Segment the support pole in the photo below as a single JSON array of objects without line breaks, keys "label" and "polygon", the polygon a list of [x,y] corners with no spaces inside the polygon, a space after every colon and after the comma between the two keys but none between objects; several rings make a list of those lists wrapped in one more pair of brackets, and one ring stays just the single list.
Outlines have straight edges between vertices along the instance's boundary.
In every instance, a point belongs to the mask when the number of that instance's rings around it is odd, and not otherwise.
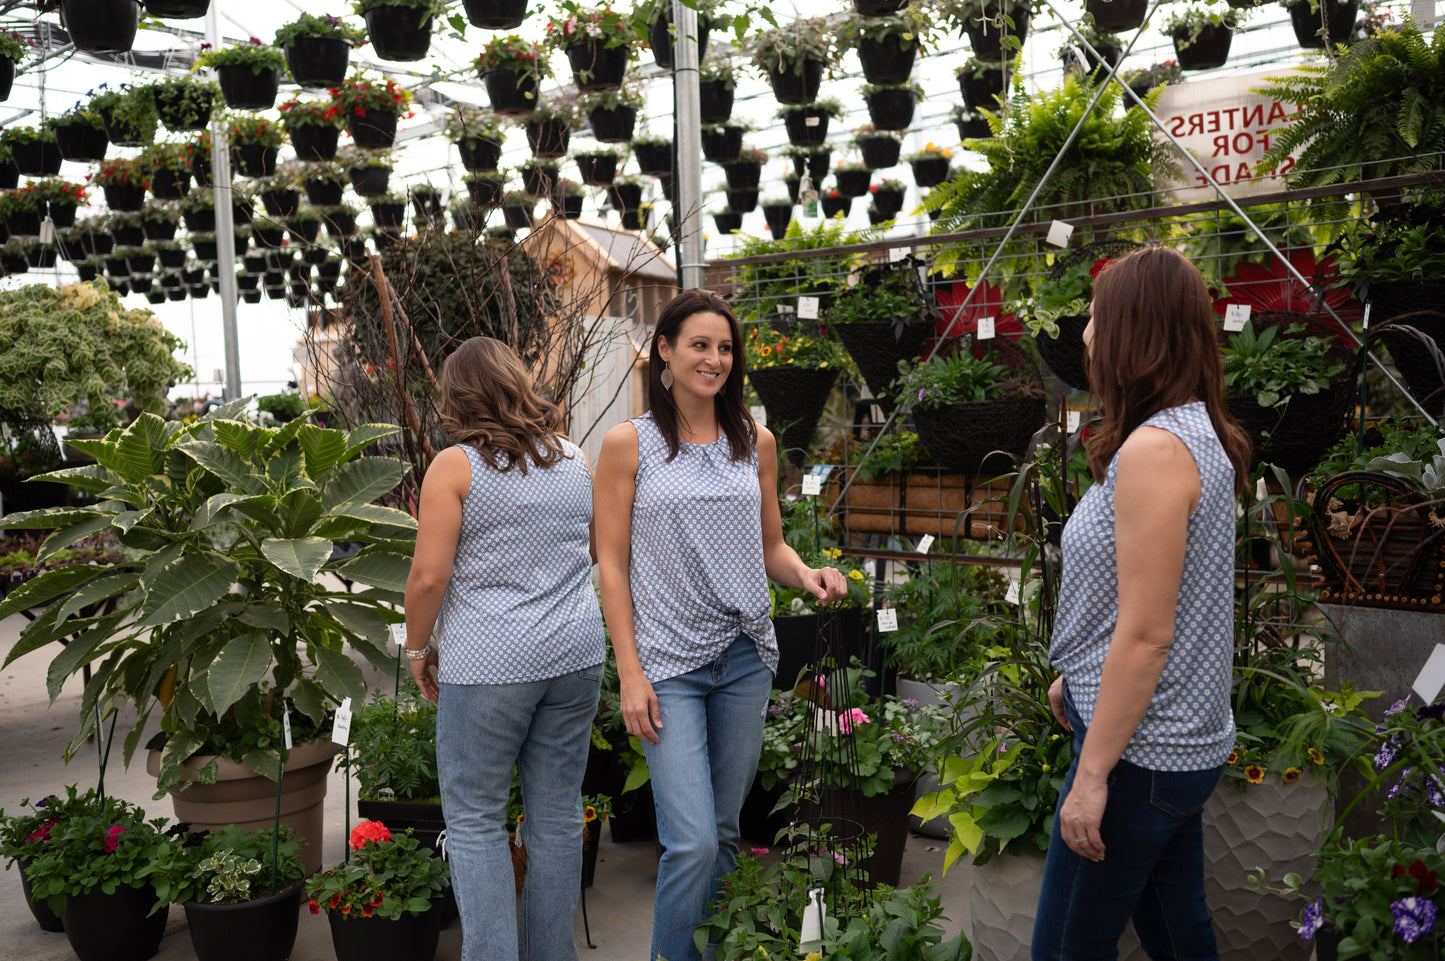
[{"label": "support pole", "polygon": [[697,289],[703,287],[704,269],[701,224],[701,168],[698,22],[697,11],[680,0],[672,0],[673,22],[675,29],[673,44],[676,140],[675,153],[676,169],[674,214],[679,226],[678,251],[679,282],[682,289]]},{"label": "support pole", "polygon": [[[236,319],[237,293],[235,266],[236,257],[228,133],[218,114],[212,128],[212,154],[211,158],[218,261],[214,270],[219,271],[225,369],[225,401],[232,401],[242,396],[239,360],[239,343]],[[212,2],[206,14],[206,38],[214,50],[223,43],[220,33],[218,4]]]}]

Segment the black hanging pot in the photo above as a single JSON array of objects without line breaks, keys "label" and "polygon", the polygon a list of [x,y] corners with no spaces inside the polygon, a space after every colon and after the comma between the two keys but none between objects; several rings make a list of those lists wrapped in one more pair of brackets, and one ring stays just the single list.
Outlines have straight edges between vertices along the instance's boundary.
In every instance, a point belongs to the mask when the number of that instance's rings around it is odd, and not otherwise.
[{"label": "black hanging pot", "polygon": [[[212,90],[204,88],[187,91],[180,88],[161,85],[156,88],[154,98],[160,122],[172,132],[199,131],[207,129],[214,109],[214,94]],[[199,98],[199,104],[194,116],[190,117],[182,110],[183,105],[196,105]]]},{"label": "black hanging pot", "polygon": [[464,169],[469,172],[486,172],[496,170],[499,164],[502,147],[502,141],[479,137],[464,137],[456,142]]},{"label": "black hanging pot", "polygon": [[231,151],[232,160],[238,174],[243,177],[251,178],[268,177],[275,173],[279,149],[258,143],[239,143],[232,146]]},{"label": "black hanging pot", "polygon": [[961,141],[966,141],[972,139],[989,139],[992,135],[992,130],[987,119],[980,117],[960,118],[955,123]]},{"label": "black hanging pot", "polygon": [[771,235],[774,239],[780,239],[785,236],[787,228],[792,220],[794,203],[786,202],[763,203],[762,208],[764,217]]},{"label": "black hanging pot", "polygon": [[116,185],[107,185],[102,188],[107,204],[112,210],[123,211],[138,211],[142,209],[145,197],[145,189],[141,187],[118,184]]},{"label": "black hanging pot", "polygon": [[514,116],[528,114],[536,109],[539,85],[537,73],[530,71],[518,72],[509,67],[499,67],[485,71],[483,79],[492,109],[499,114]]},{"label": "black hanging pot", "polygon": [[838,170],[835,175],[835,187],[839,194],[850,198],[862,196],[868,193],[871,182],[871,171],[866,169],[852,169],[844,168]]},{"label": "black hanging pot", "polygon": [[145,5],[147,13],[154,17],[166,19],[195,19],[205,16],[209,8],[210,0],[146,0]]},{"label": "black hanging pot", "polygon": [[900,334],[892,321],[864,322],[832,325],[844,347],[854,360],[870,389],[876,395],[885,395],[890,384],[898,377],[898,361],[911,361],[918,357],[934,333],[932,322],[915,320],[903,327]]},{"label": "black hanging pot", "polygon": [[227,105],[233,109],[244,110],[268,110],[274,107],[279,84],[279,73],[276,69],[266,68],[257,73],[247,63],[217,65],[218,82]]},{"label": "black hanging pot", "polygon": [[60,0],[61,23],[77,49],[89,53],[125,53],[130,51],[138,29],[140,8],[136,0]]},{"label": "black hanging pot", "polygon": [[1035,344],[1041,357],[1053,373],[1072,388],[1087,389],[1088,385],[1082,334],[1090,319],[1088,315],[1061,317],[1057,319],[1058,337],[1051,337],[1041,332],[1035,338]]},{"label": "black hanging pot", "polygon": [[67,229],[73,226],[75,221],[77,210],[77,204],[54,201],[49,201],[44,205],[55,227],[61,229]]},{"label": "black hanging pot", "polygon": [[452,210],[452,220],[454,229],[465,232],[471,232],[480,231],[485,223],[485,212],[473,206],[469,206]]},{"label": "black hanging pot", "polygon": [[892,33],[881,40],[861,39],[856,49],[866,82],[873,84],[901,84],[907,82],[911,74],[918,50],[916,39],[909,41],[905,49],[903,37]]},{"label": "black hanging pot", "polygon": [[427,191],[412,191],[411,200],[416,220],[420,222],[439,219],[442,214],[441,194],[435,192]]},{"label": "black hanging pot", "polygon": [[641,207],[643,187],[635,183],[619,183],[607,187],[606,192],[612,206],[620,211],[637,210]]},{"label": "black hanging pot", "polygon": [[293,188],[278,189],[278,187],[261,191],[260,196],[265,210],[271,217],[284,218],[294,215],[299,206],[300,198],[300,191]]},{"label": "black hanging pot", "polygon": [[84,121],[59,122],[52,128],[56,139],[55,144],[63,160],[75,162],[99,162],[105,159],[109,140],[103,128],[98,128]]},{"label": "black hanging pot", "polygon": [[158,249],[157,256],[162,267],[171,270],[177,270],[183,268],[186,262],[187,256],[185,248],[180,246],[174,247],[162,247]]},{"label": "black hanging pot", "polygon": [[801,177],[796,174],[790,173],[784,176],[783,181],[789,195],[792,204],[796,206],[800,201]]},{"label": "black hanging pot", "polygon": [[154,197],[165,200],[179,200],[185,197],[190,188],[192,175],[189,167],[180,168],[160,167],[153,170],[151,174],[151,191]]},{"label": "black hanging pot", "polygon": [[193,233],[204,232],[213,232],[215,228],[215,213],[213,207],[196,207],[182,210],[182,218],[187,230]]},{"label": "black hanging pot", "polygon": [[335,126],[328,124],[303,124],[292,126],[289,131],[290,140],[295,150],[298,160],[308,162],[329,162],[334,158],[338,148],[340,132]]},{"label": "black hanging pot", "polygon": [[275,249],[281,248],[287,235],[284,225],[276,224],[265,226],[258,224],[252,224],[252,236],[258,248]]},{"label": "black hanging pot", "polygon": [[36,209],[13,211],[5,217],[6,228],[11,236],[24,237],[33,237],[40,234],[42,217]]},{"label": "black hanging pot", "polygon": [[804,106],[788,109],[782,116],[790,144],[797,146],[815,146],[826,142],[830,115],[826,109],[814,106]]},{"label": "black hanging pot", "polygon": [[559,170],[555,167],[537,164],[522,167],[523,186],[524,192],[531,196],[539,197],[550,195],[555,189]]},{"label": "black hanging pot", "polygon": [[609,47],[601,39],[591,39],[582,43],[574,43],[564,49],[572,70],[574,82],[580,92],[597,92],[619,88],[626,74],[629,60],[629,49],[625,44]]},{"label": "black hanging pot", "polygon": [[[672,6],[664,4],[660,13],[649,25],[648,40],[655,62],[665,70],[673,70],[674,60],[671,24],[673,19]],[[696,17],[698,49],[698,63],[702,61],[707,51],[710,22],[708,17],[700,14]]]},{"label": "black hanging pot", "polygon": [[[1011,28],[1006,22],[1001,28],[992,21],[977,22],[971,21],[965,27],[975,58],[986,61],[994,61],[1001,60],[1003,55],[1003,39],[1005,35],[1014,36],[1022,43],[1028,33],[1031,14],[1027,7],[1011,7],[1007,12],[1007,16],[1014,22]],[[991,16],[997,15],[998,11],[991,9],[986,12]]]},{"label": "black hanging pot", "polygon": [[701,122],[703,126],[725,124],[730,119],[735,99],[735,87],[732,82],[724,79],[699,80],[699,93]]},{"label": "black hanging pot", "polygon": [[533,209],[528,205],[512,203],[513,204],[505,204],[502,208],[505,220],[509,229],[518,230],[527,228],[532,225]]},{"label": "black hanging pot", "polygon": [[548,117],[528,120],[525,126],[526,137],[533,156],[540,158],[552,158],[565,156],[570,139],[570,124],[555,118]]},{"label": "black hanging pot", "polygon": [[323,213],[323,222],[329,236],[337,239],[349,236],[356,232],[356,217],[351,211],[343,209],[334,209]]},{"label": "black hanging pot", "polygon": [[778,453],[784,454],[798,467],[802,466],[823,411],[838,374],[838,369],[814,369],[791,366],[780,366],[747,371],[747,379],[754,388],[767,411],[769,428],[778,436]]},{"label": "black hanging pot", "polygon": [[792,69],[793,64],[788,64],[786,69],[779,70],[777,64],[770,64],[767,69],[768,78],[776,100],[783,105],[795,105],[811,103],[816,100],[821,83],[824,63],[818,60],[808,59],[801,62],[801,72]]},{"label": "black hanging pot", "polygon": [[156,890],[148,885],[142,888],[119,885],[113,894],[106,894],[98,889],[83,895],[67,895],[62,917],[70,946],[81,961],[144,961],[157,954],[166,926],[169,908],[163,907],[148,915],[157,900]]},{"label": "black hanging pot", "polygon": [[353,189],[361,197],[374,197],[384,195],[388,190],[391,171],[389,167],[369,165],[349,167],[348,173]]},{"label": "black hanging pot", "polygon": [[723,211],[713,214],[714,221],[719,233],[726,236],[740,229],[742,224],[742,214],[734,211]]},{"label": "black hanging pot", "polygon": [[611,184],[616,175],[619,158],[611,154],[579,154],[575,159],[582,183],[592,186],[605,186]]},{"label": "black hanging pot", "polygon": [[288,231],[291,235],[292,239],[304,245],[314,243],[319,233],[321,225],[319,220],[292,218],[288,218],[285,222]]},{"label": "black hanging pot", "polygon": [[980,109],[998,110],[997,98],[1003,94],[1005,82],[1005,75],[1003,67],[988,67],[982,71],[965,70],[958,74],[958,81],[965,105],[969,111],[976,111]]},{"label": "black hanging pot", "polygon": [[631,140],[635,126],[637,112],[634,107],[623,105],[615,108],[594,108],[589,113],[589,123],[594,139],[606,143],[625,143]]},{"label": "black hanging pot", "polygon": [[134,253],[126,255],[127,272],[132,275],[141,274],[149,274],[155,267],[156,259],[154,254],[146,253]]},{"label": "black hanging pot", "polygon": [[19,174],[34,177],[43,177],[59,175],[62,158],[55,141],[38,140],[10,144],[12,157]]},{"label": "black hanging pot", "polygon": [[901,153],[901,142],[896,138],[884,136],[860,136],[855,141],[860,150],[862,162],[871,170],[885,169],[898,165]]},{"label": "black hanging pot", "polygon": [[210,156],[208,151],[197,149],[192,155],[189,165],[198,186],[207,187],[213,186],[212,167]]},{"label": "black hanging pot", "polygon": [[821,182],[828,174],[831,155],[831,148],[825,147],[819,150],[812,151],[807,154],[797,154],[792,156],[794,171],[800,179],[804,174],[809,175],[815,185]]},{"label": "black hanging pot", "polygon": [[890,16],[907,7],[909,0],[853,0],[853,5],[856,12],[862,16],[869,17],[879,17]]},{"label": "black hanging pot", "polygon": [[371,203],[370,207],[375,225],[380,228],[401,229],[404,225],[406,205],[399,201]]},{"label": "black hanging pot", "polygon": [[13,87],[16,66],[15,61],[0,56],[0,103],[8,99]]},{"label": "black hanging pot", "polygon": [[1227,24],[1210,24],[1202,25],[1197,36],[1190,42],[1187,28],[1176,29],[1171,36],[1180,68],[1184,70],[1200,70],[1221,67],[1227,62],[1232,40],[1233,31]]},{"label": "black hanging pot", "polygon": [[1085,0],[1084,10],[1094,16],[1094,29],[1101,34],[1116,34],[1137,30],[1143,23],[1148,7],[1148,0]]},{"label": "black hanging pot", "polygon": [[469,178],[465,181],[472,203],[479,208],[493,208],[501,206],[504,191],[505,179],[500,176],[481,176]]},{"label": "black hanging pot", "polygon": [[17,188],[20,172],[14,161],[12,158],[0,161],[0,190],[11,190]]},{"label": "black hanging pot", "polygon": [[192,240],[192,249],[197,260],[203,263],[215,263],[218,258],[218,241],[214,239],[201,239],[197,238]]},{"label": "black hanging pot", "polygon": [[840,214],[847,215],[851,207],[852,198],[840,194],[835,196],[830,192],[819,197],[824,217],[830,219]]},{"label": "black hanging pot", "polygon": [[950,171],[950,163],[948,159],[943,157],[926,157],[911,162],[915,186],[922,188],[929,188],[942,183],[948,179]]},{"label": "black hanging pot", "polygon": [[757,161],[747,160],[740,160],[723,166],[724,172],[728,188],[733,190],[756,189],[760,186],[762,163]]},{"label": "black hanging pot", "polygon": [[564,219],[578,219],[583,212],[584,196],[580,194],[563,194],[562,197],[553,197],[553,207],[555,212]]},{"label": "black hanging pot", "polygon": [[1286,5],[1298,44],[1304,49],[1324,49],[1326,38],[1320,35],[1327,31],[1329,45],[1332,47],[1347,40],[1355,26],[1358,4],[1353,0],[1321,0],[1313,9],[1309,0],[1302,0]]},{"label": "black hanging pot", "polygon": [[621,225],[624,229],[632,231],[642,231],[647,229],[647,219],[646,212],[640,209],[630,210],[621,211]]},{"label": "black hanging pot", "polygon": [[347,126],[356,147],[363,149],[390,149],[395,143],[398,116],[396,112],[382,109],[365,110],[358,108],[347,113]]},{"label": "black hanging pot", "polygon": [[296,36],[284,49],[288,65],[293,80],[302,87],[317,88],[340,87],[344,81],[349,63],[350,43],[340,38],[327,36]]},{"label": "black hanging pot", "polygon": [[871,122],[875,128],[882,130],[906,130],[911,124],[916,103],[916,92],[908,87],[895,87],[875,90],[866,95],[866,100]]},{"label": "black hanging pot", "polygon": [[756,188],[748,189],[728,189],[726,193],[729,208],[739,213],[749,213],[757,208],[760,190]]},{"label": "black hanging pot", "polygon": [[115,243],[112,234],[94,229],[86,231],[82,237],[82,244],[87,254],[91,256],[106,256],[113,250]]},{"label": "black hanging pot", "polygon": [[[251,304],[259,304],[262,298],[262,294],[260,290],[253,287],[249,289],[242,289],[238,291],[241,299],[244,303]],[[263,957],[259,953],[252,957]],[[204,959],[199,960],[204,961]]]},{"label": "black hanging pot", "polygon": [[872,192],[873,202],[885,219],[890,219],[896,216],[901,210],[904,198],[904,191],[897,188],[886,188],[880,187]]},{"label": "black hanging pot", "polygon": [[[304,267],[315,266],[323,263],[329,258],[329,253],[326,248],[319,246],[312,246],[302,252],[301,256]],[[306,274],[308,270],[303,270],[297,275],[300,276]]]},{"label": "black hanging pot", "polygon": [[139,247],[144,244],[146,239],[143,221],[141,225],[127,224],[117,224],[113,229],[113,248]]},{"label": "black hanging pot", "polygon": [[[252,254],[248,254],[242,258],[244,270],[250,274],[261,275],[266,273],[268,269],[268,259],[265,253],[256,253]],[[284,226],[281,231],[284,235]]]},{"label": "black hanging pot", "polygon": [[674,145],[670,142],[638,142],[633,144],[633,149],[640,172],[646,175],[671,175],[674,168]]},{"label": "black hanging pot", "polygon": [[730,163],[738,159],[742,149],[744,128],[739,125],[726,124],[718,127],[705,128],[701,131],[700,140],[704,157],[710,162],[720,164]]},{"label": "black hanging pot", "polygon": [[30,265],[24,252],[6,252],[0,252],[0,274],[7,275],[27,273]]},{"label": "black hanging pot", "polygon": [[337,205],[341,203],[345,187],[344,183],[335,177],[327,175],[307,177],[302,181],[309,204],[320,207]]},{"label": "black hanging pot", "polygon": [[124,121],[114,115],[112,111],[102,111],[101,116],[104,129],[110,142],[118,146],[127,147],[133,147],[142,146],[154,131],[154,121],[150,125],[150,131],[132,122]]},{"label": "black hanging pot", "polygon": [[1023,455],[1034,434],[1044,423],[1047,403],[1043,398],[1031,399],[1005,399],[952,404],[926,411],[914,408],[913,418],[921,442],[935,460],[949,470],[972,474],[992,474],[1012,467],[1012,459],[1005,455]]},{"label": "black hanging pot", "polygon": [[492,30],[510,30],[520,25],[527,15],[527,0],[463,0],[463,5],[469,22],[474,26]]},{"label": "black hanging pot", "polygon": [[1104,63],[1112,65],[1117,72],[1123,56],[1123,48],[1118,44],[1096,41],[1093,46],[1099,57],[1087,50],[1082,51],[1088,72],[1093,82],[1098,82],[1108,75]]},{"label": "black hanging pot", "polygon": [[379,58],[396,62],[411,62],[423,59],[429,51],[433,27],[433,15],[423,6],[398,5],[374,6],[362,13],[367,25],[367,36]]}]

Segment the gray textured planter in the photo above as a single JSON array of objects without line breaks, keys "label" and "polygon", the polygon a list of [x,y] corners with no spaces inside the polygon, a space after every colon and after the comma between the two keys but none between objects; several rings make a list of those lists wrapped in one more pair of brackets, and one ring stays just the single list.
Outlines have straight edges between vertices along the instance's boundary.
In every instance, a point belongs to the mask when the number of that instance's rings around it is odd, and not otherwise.
[{"label": "gray textured planter", "polygon": [[[975,957],[995,961],[1028,961],[1045,860],[1027,856],[1003,855],[992,859],[984,866],[970,866],[969,895],[971,934]],[[1119,942],[1119,961],[1148,961],[1130,925]]]}]

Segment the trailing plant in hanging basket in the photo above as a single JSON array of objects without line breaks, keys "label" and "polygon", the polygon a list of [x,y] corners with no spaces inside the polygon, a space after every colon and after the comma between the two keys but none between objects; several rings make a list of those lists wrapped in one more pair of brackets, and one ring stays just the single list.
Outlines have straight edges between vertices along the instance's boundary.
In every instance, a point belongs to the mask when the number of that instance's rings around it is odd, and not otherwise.
[{"label": "trailing plant in hanging basket", "polygon": [[475,62],[476,71],[484,80],[493,109],[500,113],[515,114],[528,112],[536,106],[541,81],[553,75],[545,49],[542,45],[530,42],[516,34],[491,39]]},{"label": "trailing plant in hanging basket", "polygon": [[783,104],[806,103],[815,99],[823,74],[832,72],[840,58],[835,33],[826,19],[798,17],[783,27],[760,32],[751,43],[752,60],[770,82],[777,100]]},{"label": "trailing plant in hanging basket", "polygon": [[251,37],[248,42],[215,49],[204,44],[196,60],[197,65],[205,68],[218,69],[222,67],[243,67],[253,74],[259,76],[269,71],[279,76],[286,68],[286,60],[283,51],[276,47],[267,45],[257,37]]},{"label": "trailing plant in hanging basket", "polygon": [[860,89],[860,93],[865,99],[872,125],[881,129],[905,130],[911,125],[917,102],[924,95],[921,86],[913,81],[900,84],[864,84]]},{"label": "trailing plant in hanging basket", "polygon": [[324,87],[334,85],[344,78],[349,62],[349,51],[365,42],[365,32],[335,16],[303,13],[298,19],[284,25],[276,31],[274,43],[284,51],[293,80],[304,87]]},{"label": "trailing plant in hanging basket", "polygon": [[614,88],[620,85],[626,73],[631,54],[639,39],[629,19],[607,6],[596,8],[585,7],[572,0],[562,0],[558,16],[546,23],[545,42],[550,49],[562,51],[567,57],[578,89],[583,92]]},{"label": "trailing plant in hanging basket", "polygon": [[34,43],[20,34],[7,29],[0,29],[0,57],[11,61],[16,64],[28,57],[34,48]]},{"label": "trailing plant in hanging basket", "polygon": [[204,129],[210,120],[216,99],[221,96],[220,87],[212,81],[187,76],[178,78],[168,78],[152,85],[152,96],[160,122],[173,132],[179,132]]},{"label": "trailing plant in hanging basket", "polygon": [[923,149],[909,155],[906,159],[912,167],[915,185],[920,188],[930,188],[948,180],[952,152],[950,148],[939,147],[929,141]]},{"label": "trailing plant in hanging basket", "polygon": [[266,45],[256,37],[251,37],[249,43],[233,45],[219,49],[203,49],[196,62],[198,66],[215,69],[219,77],[219,84],[228,106],[234,109],[270,109],[274,104],[280,78],[287,69],[286,55],[280,49]]},{"label": "trailing plant in hanging basket", "polygon": [[1163,31],[1172,38],[1181,69],[1208,69],[1222,66],[1227,60],[1233,32],[1238,28],[1245,13],[1227,6],[1221,7],[1210,5],[1190,5],[1171,11],[1162,24]]},{"label": "trailing plant in hanging basket", "polygon": [[638,113],[645,101],[639,86],[625,82],[621,89],[583,96],[579,104],[580,110],[586,113],[593,138],[605,143],[627,143],[633,135]]},{"label": "trailing plant in hanging basket", "polygon": [[368,37],[378,56],[385,60],[405,62],[420,60],[428,53],[435,26],[446,16],[446,4],[440,0],[357,0],[352,8],[366,20]]},{"label": "trailing plant in hanging basket", "polygon": [[145,190],[148,186],[147,167],[140,158],[114,158],[101,163],[89,177],[91,183],[100,187],[121,186]]},{"label": "trailing plant in hanging basket", "polygon": [[411,99],[411,93],[403,88],[392,78],[386,77],[379,81],[368,79],[359,71],[348,78],[338,87],[331,88],[332,99],[340,108],[353,139],[358,147],[369,149],[384,149],[394,144],[397,119],[403,115],[411,116],[407,106]]},{"label": "trailing plant in hanging basket", "polygon": [[939,0],[934,10],[938,18],[968,35],[973,51],[973,55],[982,59],[996,59],[1006,50],[1018,52],[1028,32],[1031,16],[1030,4],[1016,0]]},{"label": "trailing plant in hanging basket", "polygon": [[[1183,70],[1176,60],[1168,59],[1144,68],[1136,68],[1122,72],[1122,79],[1134,92],[1141,99],[1154,89],[1183,81],[1184,77]],[[1130,99],[1125,105],[1129,108],[1135,107],[1135,103]]]},{"label": "trailing plant in hanging basket", "polygon": [[255,114],[238,114],[227,116],[227,132],[232,144],[254,144],[279,148],[285,141],[282,124],[271,118]]},{"label": "trailing plant in hanging basket", "polygon": [[334,99],[318,100],[304,100],[294,97],[276,107],[280,115],[280,124],[289,135],[298,127],[317,126],[329,127],[339,130],[346,126],[341,105]]},{"label": "trailing plant in hanging basket", "polygon": [[[60,115],[49,117],[42,121],[42,126],[52,131],[57,148],[63,159],[84,162],[97,162],[104,159],[110,141],[105,132],[102,117],[83,103],[77,103],[74,107]],[[13,158],[6,159],[13,165]]]},{"label": "trailing plant in hanging basket", "polygon": [[881,17],[844,16],[838,24],[836,44],[839,49],[853,49],[857,54],[866,83],[905,83],[911,74],[914,62],[920,50],[926,50],[930,41],[931,24],[924,16],[911,9],[905,9],[895,16]]},{"label": "trailing plant in hanging basket", "polygon": [[159,120],[152,89],[149,85],[134,85],[124,84],[112,90],[104,85],[90,97],[89,109],[100,115],[110,141],[120,146],[138,146],[153,141]]},{"label": "trailing plant in hanging basket", "polygon": [[534,157],[560,157],[565,155],[569,144],[571,131],[578,119],[576,104],[568,100],[558,99],[540,102],[525,118],[525,131],[528,144]]}]

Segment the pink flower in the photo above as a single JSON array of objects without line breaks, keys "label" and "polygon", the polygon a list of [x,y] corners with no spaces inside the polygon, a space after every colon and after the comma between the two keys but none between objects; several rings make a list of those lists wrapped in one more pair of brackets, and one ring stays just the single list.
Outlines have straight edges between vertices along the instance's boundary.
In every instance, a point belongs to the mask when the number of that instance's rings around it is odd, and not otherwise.
[{"label": "pink flower", "polygon": [[762,856],[769,853],[769,848],[752,847],[749,851],[756,856]]},{"label": "pink flower", "polygon": [[117,849],[120,835],[127,832],[127,828],[120,825],[115,825],[108,829],[104,846],[106,853],[112,853]]},{"label": "pink flower", "polygon": [[849,734],[855,725],[871,723],[871,720],[861,708],[853,708],[841,715],[839,719],[839,728],[842,734]]},{"label": "pink flower", "polygon": [[38,827],[31,835],[26,838],[27,843],[36,841],[43,842],[48,841],[51,828],[54,822],[45,822]]},{"label": "pink flower", "polygon": [[845,865],[849,862],[843,853],[834,851],[833,853],[833,857],[836,863],[840,865]]}]

